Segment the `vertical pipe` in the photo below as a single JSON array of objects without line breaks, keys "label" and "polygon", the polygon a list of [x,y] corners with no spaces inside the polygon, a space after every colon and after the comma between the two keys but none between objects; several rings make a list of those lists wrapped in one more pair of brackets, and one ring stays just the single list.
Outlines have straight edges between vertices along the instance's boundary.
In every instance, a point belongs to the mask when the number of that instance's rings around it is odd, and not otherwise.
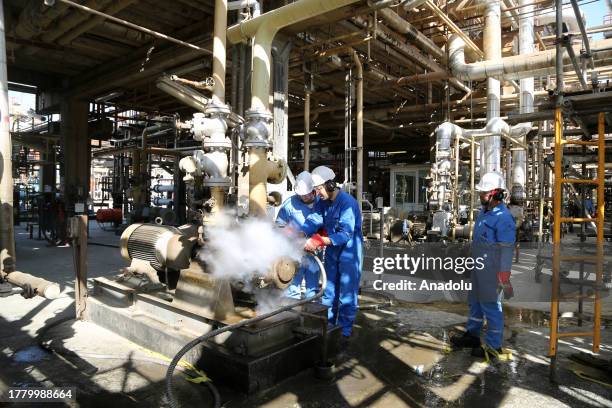
[{"label": "vertical pipe", "polygon": [[0,0],[0,119],[0,271],[9,272],[14,271],[15,263],[15,250],[13,216],[13,189],[12,166],[12,144],[9,129],[8,81],[7,76],[7,64],[3,0]]},{"label": "vertical pipe", "polygon": [[554,166],[555,171],[554,184],[553,209],[553,258],[551,310],[550,321],[549,356],[556,357],[559,306],[560,262],[561,247],[560,249],[561,230],[560,219],[561,218],[562,178],[562,160],[563,156],[562,151],[563,123],[562,110],[558,106],[555,111],[555,125]]},{"label": "vertical pipe", "polygon": [[226,64],[227,9],[227,0],[216,0],[214,12],[214,32],[213,55],[213,77],[215,84],[213,91],[213,102],[217,104],[225,104],[225,86]]},{"label": "vertical pipe", "polygon": [[356,51],[353,50],[353,57],[356,67],[356,81],[357,79],[356,88],[356,112],[357,110],[356,123],[357,132],[356,141],[356,197],[359,202],[363,197],[363,182],[364,184],[363,175],[363,66]]},{"label": "vertical pipe", "polygon": [[233,46],[235,47],[239,47],[239,70],[238,77],[239,75],[238,84],[238,103],[237,101],[238,114],[242,116],[244,115],[245,88],[246,72],[245,68],[246,66],[246,47],[243,43]]},{"label": "vertical pipe", "polygon": [[310,91],[306,90],[305,94],[304,107],[304,170],[309,172],[310,162],[310,108]]},{"label": "vertical pipe", "polygon": [[262,217],[266,215],[267,195],[267,164],[266,149],[263,147],[251,147],[249,150],[249,215]]},{"label": "vertical pipe", "polygon": [[[494,61],[500,60],[502,56],[501,47],[501,7],[500,0],[486,1],[485,16],[484,41],[483,46],[486,60]],[[481,145],[481,161],[480,172],[481,176],[490,171],[501,171],[501,136],[491,136],[482,140]],[[492,78],[487,78],[487,122],[494,118],[500,117],[500,106],[501,88],[499,80]]]},{"label": "vertical pipe", "polygon": [[[521,17],[519,21],[519,53],[522,55],[534,52],[534,17],[533,15],[534,7],[531,0],[520,0],[518,5],[522,7]],[[523,199],[525,196],[525,189],[527,169],[527,152],[523,150],[513,151],[512,164],[512,196],[517,199]],[[533,112],[534,98],[534,77],[520,79],[520,86],[521,90],[520,99],[520,113],[529,113]],[[522,136],[518,139],[522,143],[526,143],[526,138]]]},{"label": "vertical pipe", "polygon": [[556,41],[557,39],[556,48],[556,86],[557,106],[561,106],[563,101],[564,78],[563,71],[564,68],[563,63],[563,46],[562,41],[563,33],[562,29],[563,25],[563,19],[562,0],[555,0],[556,14]]},{"label": "vertical pipe", "polygon": [[599,352],[600,342],[601,316],[601,299],[600,288],[602,287],[604,254],[603,246],[604,242],[605,199],[604,195],[605,177],[605,113],[599,113],[598,120],[598,159],[597,178],[598,182],[597,189],[597,253],[596,284],[593,319],[594,330],[593,335],[593,346],[592,351],[595,353]]},{"label": "vertical pipe", "polygon": [[470,198],[469,215],[468,213],[469,221],[469,240],[472,241],[473,231],[474,214],[475,184],[475,161],[476,149],[474,136],[471,136],[471,144],[470,153],[471,151],[470,160]]}]

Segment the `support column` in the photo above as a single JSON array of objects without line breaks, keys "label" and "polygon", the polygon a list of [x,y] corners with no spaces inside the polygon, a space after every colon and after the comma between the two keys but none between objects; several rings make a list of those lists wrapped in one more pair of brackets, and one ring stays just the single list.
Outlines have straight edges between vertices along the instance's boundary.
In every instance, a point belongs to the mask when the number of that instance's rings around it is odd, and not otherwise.
[{"label": "support column", "polygon": [[13,216],[13,184],[12,161],[12,144],[9,129],[8,83],[7,74],[7,65],[3,1],[0,0],[0,272],[13,272],[15,267],[15,250]]},{"label": "support column", "polygon": [[88,130],[88,103],[84,101],[75,99],[64,99],[61,106],[61,143],[64,166],[63,178],[61,188],[64,194],[67,215],[74,215],[75,203],[85,203],[89,193],[90,181],[90,159],[91,151]]}]

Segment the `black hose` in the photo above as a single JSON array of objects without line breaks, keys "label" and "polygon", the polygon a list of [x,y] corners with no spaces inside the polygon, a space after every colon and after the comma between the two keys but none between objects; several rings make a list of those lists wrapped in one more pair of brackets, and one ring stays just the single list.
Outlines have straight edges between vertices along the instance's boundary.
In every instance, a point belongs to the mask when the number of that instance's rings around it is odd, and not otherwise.
[{"label": "black hose", "polygon": [[109,244],[100,243],[96,242],[92,242],[88,241],[87,244],[89,246],[99,246],[113,248],[120,248],[120,246],[119,245]]},{"label": "black hose", "polygon": [[[314,260],[318,263],[321,280],[321,289],[318,293],[311,297],[280,308],[274,311],[239,322],[235,324],[225,326],[196,338],[188,343],[175,355],[168,368],[165,379],[166,393],[170,407],[175,408],[180,408],[176,399],[173,387],[173,373],[178,363],[187,352],[199,344],[219,334],[255,323],[310,302],[323,296],[327,282],[327,278],[325,269],[321,261],[315,256],[313,256]],[[218,408],[220,405],[215,405],[215,408]],[[219,404],[219,402],[214,403]]]}]

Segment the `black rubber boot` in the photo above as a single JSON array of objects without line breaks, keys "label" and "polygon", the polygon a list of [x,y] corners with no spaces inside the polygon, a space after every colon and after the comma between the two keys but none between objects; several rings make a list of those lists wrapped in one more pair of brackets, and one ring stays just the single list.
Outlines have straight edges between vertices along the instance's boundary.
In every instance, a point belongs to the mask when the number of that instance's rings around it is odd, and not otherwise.
[{"label": "black rubber boot", "polygon": [[453,348],[471,348],[480,347],[481,342],[479,337],[475,336],[469,332],[465,331],[462,335],[456,335],[451,337],[450,342]]}]

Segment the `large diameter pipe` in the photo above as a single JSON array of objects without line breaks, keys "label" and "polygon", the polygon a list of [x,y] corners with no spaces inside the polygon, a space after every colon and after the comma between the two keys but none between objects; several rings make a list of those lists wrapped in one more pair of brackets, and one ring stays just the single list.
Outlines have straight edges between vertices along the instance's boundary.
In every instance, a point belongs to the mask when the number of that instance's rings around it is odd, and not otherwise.
[{"label": "large diameter pipe", "polygon": [[60,295],[60,288],[58,284],[46,280],[23,272],[15,271],[7,274],[0,272],[0,276],[13,285],[23,288],[28,286],[35,290],[37,295],[48,299],[57,299]]},{"label": "large diameter pipe", "polygon": [[[485,18],[484,39],[483,46],[486,60],[495,62],[500,60],[502,56],[501,47],[501,4],[499,0],[494,1],[488,1],[485,10]],[[493,136],[483,140],[481,144],[480,155],[481,162],[480,170],[481,176],[488,172],[495,171],[501,172],[501,136]],[[500,116],[500,111],[501,85],[499,80],[490,76],[487,80],[487,122]]]},{"label": "large diameter pipe", "polygon": [[304,170],[309,172],[310,160],[310,101],[311,93],[308,89],[305,93],[304,110]]},{"label": "large diameter pipe", "polygon": [[213,64],[212,62],[214,84],[213,93],[213,101],[217,104],[225,104],[225,88],[226,66],[226,42],[227,20],[227,0],[216,0],[214,12],[214,30],[213,53]]},{"label": "large diameter pipe", "polygon": [[252,19],[244,21],[229,28],[227,32],[227,40],[234,44],[240,42],[245,42],[253,37],[252,58],[252,65],[253,71],[251,85],[251,110],[265,112],[269,111],[270,74],[271,70],[271,50],[272,42],[276,34],[280,29],[294,24],[358,2],[360,0],[302,0],[270,11]]},{"label": "large diameter pipe", "polygon": [[393,11],[389,9],[382,9],[378,11],[378,13],[392,29],[402,34],[406,35],[407,38],[421,49],[441,61],[446,61],[446,53],[430,39],[417,29],[410,23]]},{"label": "large diameter pipe", "polygon": [[[524,15],[519,21],[519,54],[524,55],[533,53],[534,49],[534,19],[533,15],[534,7],[531,0],[520,0],[518,5],[522,7]],[[527,169],[527,152],[524,150],[514,150],[512,153],[512,189],[511,193],[513,198],[518,201],[524,199],[525,195],[525,188]],[[534,111],[534,77],[520,79],[520,87],[521,91],[520,98],[520,114],[531,113]],[[526,143],[526,137],[521,137],[520,142]],[[531,125],[530,121],[527,125]]]},{"label": "large diameter pipe", "polygon": [[262,147],[254,147],[249,149],[249,215],[258,216],[266,216],[267,191],[267,164],[266,149]]},{"label": "large diameter pipe", "polygon": [[[537,52],[531,54],[506,57],[496,61],[485,61],[466,64],[464,50],[465,44],[462,39],[457,36],[451,36],[449,43],[449,65],[454,76],[459,79],[467,81],[483,80],[492,77],[502,80],[517,80],[529,77],[555,75],[557,61],[555,49]],[[612,58],[612,38],[591,43],[594,62]],[[561,59],[564,71],[568,69],[564,66],[571,64],[571,59],[566,54]],[[580,54],[582,44],[573,45],[575,53]]]},{"label": "large diameter pipe", "polygon": [[13,271],[15,267],[15,249],[13,215],[13,188],[12,165],[12,144],[9,129],[8,79],[7,76],[7,62],[5,32],[5,26],[3,0],[0,0],[0,271],[9,272]]},{"label": "large diameter pipe", "polygon": [[356,126],[357,130],[356,141],[356,183],[357,181],[356,190],[356,196],[359,203],[363,196],[363,186],[364,182],[363,177],[363,124],[364,120],[363,115],[363,66],[356,51],[353,51],[352,55],[356,68],[356,115]]},{"label": "large diameter pipe", "polygon": [[185,104],[201,112],[205,111],[208,105],[208,100],[205,96],[190,88],[173,81],[169,77],[165,76],[158,79],[156,83],[157,88],[174,97]]}]

